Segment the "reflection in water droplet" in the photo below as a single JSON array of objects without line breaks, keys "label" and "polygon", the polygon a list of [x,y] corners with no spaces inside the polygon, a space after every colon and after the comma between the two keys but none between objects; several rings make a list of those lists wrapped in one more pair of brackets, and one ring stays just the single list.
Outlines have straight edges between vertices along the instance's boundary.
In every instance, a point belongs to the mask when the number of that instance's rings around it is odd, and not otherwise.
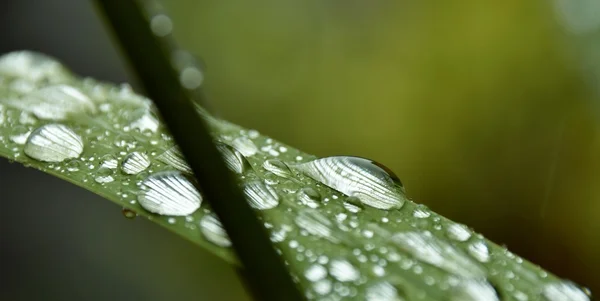
[{"label": "reflection in water droplet", "polygon": [[472,280],[468,279],[466,280],[462,280],[459,284],[451,293],[450,301],[499,301],[498,295],[494,289],[487,281],[483,280]]},{"label": "reflection in water droplet", "polygon": [[330,262],[329,270],[331,275],[336,279],[341,282],[345,282],[354,281],[358,280],[360,276],[360,273],[356,267],[346,260],[340,259],[335,259]]},{"label": "reflection in water droplet", "polygon": [[363,204],[360,200],[359,198],[351,196],[352,197],[347,197],[343,205],[345,209],[353,213],[356,213],[364,209],[364,205]]},{"label": "reflection in water droplet", "polygon": [[546,301],[588,301],[591,299],[585,293],[574,284],[568,281],[563,281],[561,282],[555,282],[546,284],[543,288],[542,294]]},{"label": "reflection in water droplet", "polygon": [[94,178],[94,179],[96,182],[101,184],[113,182],[114,180],[114,179],[111,175],[101,176],[103,175],[99,175]]},{"label": "reflection in water droplet", "polygon": [[225,144],[217,142],[216,145],[217,148],[220,152],[228,168],[232,171],[238,174],[242,174],[246,167],[246,160],[241,153],[229,146]]},{"label": "reflection in water droplet", "polygon": [[244,192],[248,199],[251,206],[256,209],[261,210],[271,209],[275,207],[279,204],[279,197],[276,191],[271,187],[264,184],[260,181],[252,181],[244,184]]},{"label": "reflection in water droplet", "polygon": [[413,213],[413,216],[416,218],[428,218],[431,214],[430,212],[426,211],[423,209],[415,209]]},{"label": "reflection in water droplet", "polygon": [[317,236],[325,238],[332,242],[339,242],[339,238],[334,236],[332,232],[333,225],[331,221],[325,216],[317,210],[309,209],[304,209],[299,211],[294,221],[301,228],[311,234]]},{"label": "reflection in water droplet", "polygon": [[66,85],[55,85],[46,87],[32,92],[24,96],[20,99],[12,100],[8,101],[11,105],[24,111],[32,113],[37,117],[41,119],[61,121],[66,119],[71,115],[75,115],[87,113],[96,113],[96,107],[89,97],[84,94],[79,90],[73,87]]},{"label": "reflection in water droplet", "polygon": [[213,243],[218,246],[227,247],[231,246],[231,242],[221,223],[218,219],[214,214],[206,214],[200,221],[200,229],[203,234],[207,240]]},{"label": "reflection in water droplet", "polygon": [[112,169],[116,169],[118,165],[118,161],[112,156],[110,155],[104,156],[101,162],[101,168]]},{"label": "reflection in water droplet", "polygon": [[180,171],[187,173],[192,173],[191,168],[187,163],[179,149],[177,147],[173,147],[156,157],[156,159],[175,168]]},{"label": "reflection in water droplet", "polygon": [[310,187],[303,187],[298,193],[298,198],[301,203],[306,206],[311,208],[315,208],[319,207],[319,204],[321,200],[321,196],[319,192],[314,189]]},{"label": "reflection in water droplet", "polygon": [[30,134],[23,151],[30,157],[45,162],[61,162],[67,159],[79,157],[83,151],[83,143],[80,137],[67,126],[59,124],[47,124],[37,129]]},{"label": "reflection in water droplet", "polygon": [[432,236],[430,232],[418,232],[413,231],[409,232],[400,232],[393,235],[391,240],[404,251],[416,258],[426,263],[436,266],[449,272],[467,278],[475,278],[483,276],[484,272],[481,267],[460,252],[451,245],[444,241]]},{"label": "reflection in water droplet", "polygon": [[279,160],[275,159],[270,159],[263,162],[263,168],[267,170],[280,177],[287,178],[291,177],[292,173],[288,166],[283,162]]},{"label": "reflection in water droplet", "polygon": [[167,16],[163,14],[158,14],[160,15],[153,16],[151,20],[150,25],[152,31],[155,35],[159,37],[163,37],[171,33],[173,28],[173,25],[171,19]]},{"label": "reflection in water droplet", "polygon": [[308,280],[314,282],[322,279],[326,277],[327,276],[327,272],[326,268],[319,264],[314,264],[310,266],[305,270],[304,275]]},{"label": "reflection in water droplet", "polygon": [[183,175],[177,172],[161,172],[150,176],[143,181],[142,186],[144,190],[138,197],[139,204],[145,209],[151,212],[163,215],[183,216],[191,214],[198,209],[202,201],[202,197],[191,182],[186,179]]},{"label": "reflection in water droplet", "polygon": [[489,250],[485,242],[481,241],[479,241],[473,243],[468,246],[468,250],[469,254],[481,262],[487,262],[491,259],[490,258]]},{"label": "reflection in water droplet", "polygon": [[144,153],[138,152],[132,152],[124,158],[121,167],[123,172],[130,175],[134,175],[139,173],[143,171],[149,167],[151,163],[148,156]]},{"label": "reflection in water droplet", "polygon": [[460,224],[454,223],[447,226],[447,233],[446,233],[449,238],[456,241],[463,242],[467,240],[471,237],[471,233],[469,229],[465,226]]},{"label": "reflection in water droplet", "polygon": [[379,282],[369,286],[366,290],[365,295],[367,301],[403,301],[404,299],[399,296],[398,292],[394,286],[388,282]]},{"label": "reflection in water droplet", "polygon": [[128,219],[134,219],[137,215],[138,214],[134,211],[128,208],[123,208],[122,211],[123,216]]},{"label": "reflection in water droplet", "polygon": [[254,143],[253,141],[246,137],[242,136],[235,139],[233,141],[231,145],[243,155],[247,157],[253,156],[253,155],[257,153],[258,149]]},{"label": "reflection in water droplet", "polygon": [[341,157],[330,157],[292,166],[310,177],[322,183],[347,195],[357,197],[364,204],[380,209],[401,208],[405,201],[405,198],[401,191],[400,183],[394,175],[387,172],[370,160],[354,157]]}]

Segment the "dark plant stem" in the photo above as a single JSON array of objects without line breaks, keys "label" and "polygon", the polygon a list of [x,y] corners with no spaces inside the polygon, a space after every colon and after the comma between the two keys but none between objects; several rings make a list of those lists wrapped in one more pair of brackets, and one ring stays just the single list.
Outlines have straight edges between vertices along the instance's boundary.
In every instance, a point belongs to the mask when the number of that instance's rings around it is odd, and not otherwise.
[{"label": "dark plant stem", "polygon": [[253,210],[248,204],[222,159],[214,144],[206,125],[194,108],[193,101],[202,103],[200,89],[201,76],[200,70],[192,58],[179,50],[171,36],[171,21],[160,10],[155,1],[117,0],[96,0],[150,98],[154,101],[166,124],[191,167],[208,202],[220,219],[244,268],[245,281],[257,300],[302,300],[303,298],[282,261],[273,248],[268,236]]}]

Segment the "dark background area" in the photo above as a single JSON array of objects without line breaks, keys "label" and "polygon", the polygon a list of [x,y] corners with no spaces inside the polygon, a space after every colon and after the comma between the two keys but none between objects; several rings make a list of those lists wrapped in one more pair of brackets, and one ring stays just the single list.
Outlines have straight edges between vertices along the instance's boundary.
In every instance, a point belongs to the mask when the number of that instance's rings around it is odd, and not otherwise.
[{"label": "dark background area", "polygon": [[[164,1],[173,18],[178,39],[207,63],[206,89],[215,109],[230,121],[251,127],[318,156],[349,154],[372,158],[390,167],[401,177],[411,197],[440,213],[472,227],[501,245],[565,278],[600,291],[597,273],[600,268],[600,137],[599,125],[600,23],[593,20],[598,8],[572,9],[560,1],[506,1],[488,7],[476,1],[426,1],[418,4],[404,1],[295,1],[265,0],[250,4],[243,1]],[[247,298],[232,268],[214,256],[144,220],[127,220],[121,216],[120,208],[84,190],[40,172],[0,159],[0,269],[2,273],[0,300],[239,300]],[[4,0],[0,6],[0,53],[23,49],[39,51],[55,57],[78,74],[117,83],[131,80],[119,55],[89,1],[63,0]]]}]

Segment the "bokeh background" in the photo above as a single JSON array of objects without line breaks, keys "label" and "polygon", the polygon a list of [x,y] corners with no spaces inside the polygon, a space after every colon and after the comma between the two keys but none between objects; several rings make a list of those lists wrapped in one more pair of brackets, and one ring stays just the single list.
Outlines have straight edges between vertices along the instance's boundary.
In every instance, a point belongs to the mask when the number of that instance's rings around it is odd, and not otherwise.
[{"label": "bokeh background", "polygon": [[[496,242],[564,277],[600,292],[600,140],[600,0],[506,1],[490,3],[474,0],[455,1],[339,0],[202,0],[164,0],[165,7],[173,18],[176,36],[184,46],[203,59],[206,69],[206,90],[213,110],[228,120],[252,128],[319,156],[346,154],[367,157],[387,165],[399,175],[412,198],[457,221],[471,226]],[[0,250],[0,300],[244,300],[248,298],[233,269],[214,256],[144,220],[125,220],[117,206],[70,184],[2,159],[0,163]],[[57,57],[79,74],[114,82],[134,81],[89,0],[4,0],[0,9],[0,53],[21,49],[35,50]]]}]

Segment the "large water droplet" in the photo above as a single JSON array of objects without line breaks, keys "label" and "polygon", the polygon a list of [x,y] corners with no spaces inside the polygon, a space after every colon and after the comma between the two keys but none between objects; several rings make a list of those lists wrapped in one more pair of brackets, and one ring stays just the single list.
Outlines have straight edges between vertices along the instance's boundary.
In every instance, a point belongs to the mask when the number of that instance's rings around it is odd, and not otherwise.
[{"label": "large water droplet", "polygon": [[379,282],[371,285],[366,289],[365,296],[367,301],[402,301],[404,300],[399,294],[397,290],[393,285],[388,282],[384,281],[385,282]]},{"label": "large water droplet", "polygon": [[43,88],[35,91],[24,96],[20,99],[10,100],[6,100],[9,104],[24,111],[32,113],[37,117],[41,119],[60,121],[65,120],[71,115],[77,115],[87,113],[95,113],[96,109],[95,105],[90,98],[77,89],[67,85],[56,85]]},{"label": "large water droplet", "polygon": [[397,246],[414,257],[426,263],[436,266],[449,272],[467,278],[477,278],[483,276],[484,272],[479,265],[478,265],[450,244],[438,238],[432,236],[430,232],[426,231],[422,232],[410,231],[412,232],[400,232],[393,235],[391,239]]},{"label": "large water droplet", "polygon": [[192,173],[191,168],[187,163],[179,149],[177,147],[173,147],[156,157],[156,159],[175,168],[180,171],[188,173]]},{"label": "large water droplet", "polygon": [[244,136],[242,136],[232,140],[234,141],[230,144],[243,155],[247,157],[252,156],[257,153],[258,149],[252,140]]},{"label": "large water droplet", "polygon": [[451,239],[456,241],[463,242],[467,240],[471,237],[471,233],[469,229],[465,226],[460,224],[453,223],[449,225],[448,225],[446,230],[447,232],[447,236]]},{"label": "large water droplet", "polygon": [[28,51],[16,51],[0,56],[0,75],[9,76],[19,78],[24,78],[30,81],[35,82],[46,80],[53,82],[64,80],[65,78],[69,76],[69,72],[56,60],[45,55]]},{"label": "large water droplet", "polygon": [[318,210],[308,209],[303,210],[299,211],[295,219],[295,223],[301,228],[311,234],[317,236],[325,238],[333,242],[338,242],[341,240],[339,238],[334,236],[332,232],[333,226],[332,222]]},{"label": "large water droplet", "polygon": [[490,255],[489,250],[485,242],[482,241],[478,241],[473,243],[468,246],[468,250],[469,254],[481,262],[488,262],[490,259]]},{"label": "large water droplet", "polygon": [[542,296],[548,301],[589,301],[590,299],[584,292],[571,282],[565,281],[557,282],[546,284],[543,289]]},{"label": "large water droplet", "polygon": [[244,192],[248,199],[251,206],[256,209],[263,210],[270,209],[276,207],[279,203],[279,197],[277,193],[274,189],[269,186],[267,186],[260,181],[252,181],[244,184]]},{"label": "large water droplet", "polygon": [[227,247],[231,246],[231,242],[228,236],[221,223],[218,219],[214,214],[206,214],[200,221],[200,229],[203,234],[207,240],[213,243],[218,246]]},{"label": "large water droplet", "polygon": [[332,289],[332,284],[330,280],[328,279],[323,279],[313,283],[313,289],[317,294],[322,295],[326,295],[330,293]]},{"label": "large water droplet", "polygon": [[25,145],[24,150],[25,154],[32,158],[46,162],[61,162],[67,159],[79,157],[83,151],[83,143],[81,138],[67,126],[60,124],[48,124],[38,128],[30,134]]},{"label": "large water droplet", "polygon": [[303,187],[298,193],[298,198],[301,203],[306,206],[311,208],[315,208],[319,207],[319,204],[321,200],[321,196],[319,192],[316,190],[310,187]]},{"label": "large water droplet", "polygon": [[238,174],[242,174],[247,166],[246,159],[242,155],[242,154],[228,145],[221,143],[217,142],[216,144],[217,148],[220,152],[228,168],[232,171]]},{"label": "large water droplet", "polygon": [[151,163],[148,156],[144,153],[138,152],[132,152],[124,158],[121,167],[123,172],[130,175],[134,175],[139,173],[143,171],[149,167]]},{"label": "large water droplet", "polygon": [[327,272],[326,268],[319,264],[315,263],[307,268],[304,273],[305,278],[313,282],[320,280],[326,277],[327,276]]},{"label": "large water droplet", "polygon": [[191,214],[199,208],[202,201],[202,197],[191,182],[178,172],[161,172],[150,176],[142,182],[143,191],[138,197],[139,204],[145,209],[151,212],[163,215],[183,216]]},{"label": "large water droplet", "polygon": [[287,178],[289,178],[292,174],[291,170],[290,169],[285,163],[280,160],[274,159],[270,159],[263,162],[263,168],[267,170],[280,177]]},{"label": "large water droplet", "polygon": [[400,183],[396,176],[382,168],[373,161],[362,158],[338,156],[340,157],[330,157],[296,165],[294,167],[310,177],[322,183],[347,195],[356,197],[363,203],[372,207],[382,209],[399,208],[403,206],[405,200]]},{"label": "large water droplet", "polygon": [[358,280],[360,276],[360,272],[356,267],[346,260],[340,259],[335,259],[330,262],[329,271],[332,276],[336,279],[341,282],[347,282],[354,281]]},{"label": "large water droplet", "polygon": [[498,295],[495,290],[487,281],[481,280],[462,280],[459,284],[451,293],[450,301],[499,301]]}]

